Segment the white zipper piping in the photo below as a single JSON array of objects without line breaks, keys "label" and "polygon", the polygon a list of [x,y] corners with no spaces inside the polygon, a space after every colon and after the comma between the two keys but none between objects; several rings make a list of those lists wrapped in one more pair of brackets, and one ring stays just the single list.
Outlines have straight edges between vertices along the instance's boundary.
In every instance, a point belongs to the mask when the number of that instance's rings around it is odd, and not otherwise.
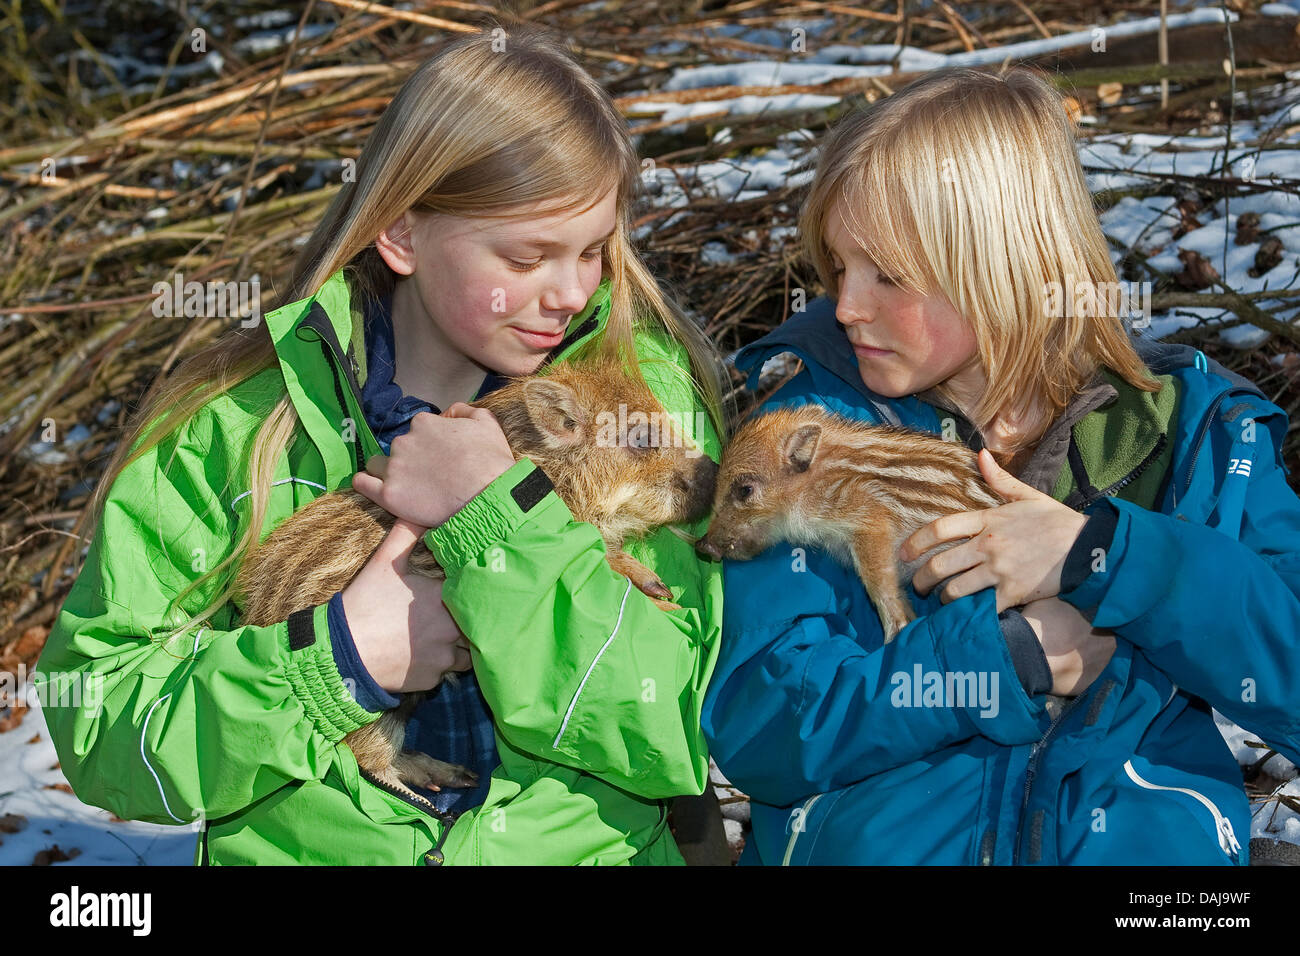
[{"label": "white zipper piping", "polygon": [[[287,483],[295,482],[305,484],[318,489],[322,492],[327,492],[325,486],[313,481],[296,477],[292,477],[278,480],[272,482],[272,487]],[[251,489],[240,494],[233,499],[230,504],[232,511],[235,511],[235,505],[243,498],[252,494]]]},{"label": "white zipper piping", "polygon": [[825,794],[817,794],[806,800],[799,812],[798,819],[794,824],[791,835],[786,848],[781,865],[788,866],[796,843],[800,833],[806,829],[808,815],[812,807]]},{"label": "white zipper piping", "polygon": [[[190,822],[179,817],[171,810],[161,781],[156,771],[150,762],[146,753],[146,738],[149,721],[155,709],[171,696],[170,692],[154,702],[147,713],[143,723],[140,738],[140,754],[143,761],[156,783],[166,813],[179,823],[184,824]],[[208,627],[202,625],[195,636],[192,654],[197,655],[199,643],[202,634]]]},{"label": "white zipper piping", "polygon": [[1124,763],[1124,768],[1130,779],[1145,789],[1171,791],[1183,793],[1193,797],[1211,812],[1215,820],[1219,844],[1224,853],[1237,860],[1241,847],[1230,822],[1210,799],[1198,792],[1189,788],[1157,785],[1146,780],[1137,773],[1130,759]]},{"label": "white zipper piping", "polygon": [[619,610],[618,617],[613,630],[596,655],[589,666],[573,695],[558,731],[552,743],[552,748],[557,750],[560,741],[564,734],[577,702],[590,675],[603,654],[610,645],[619,630],[630,591],[632,582],[629,577]]}]

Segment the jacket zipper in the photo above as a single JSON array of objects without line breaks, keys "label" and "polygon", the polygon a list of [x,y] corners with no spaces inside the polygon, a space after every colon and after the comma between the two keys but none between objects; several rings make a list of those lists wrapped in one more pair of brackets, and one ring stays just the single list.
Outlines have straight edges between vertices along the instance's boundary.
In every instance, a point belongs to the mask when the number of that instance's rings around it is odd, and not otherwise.
[{"label": "jacket zipper", "polygon": [[438,811],[431,803],[420,798],[416,798],[376,778],[368,771],[358,766],[359,774],[373,785],[399,798],[404,802],[420,809],[427,814],[448,825],[455,822],[455,817],[442,811]]},{"label": "jacket zipper", "polygon": [[1022,839],[1023,825],[1030,797],[1033,781],[1036,775],[1039,761],[1049,739],[1063,720],[1087,695],[1081,694],[1060,710],[1040,740],[1032,745],[1019,817],[1016,831],[1013,858],[1013,865],[1019,864]]},{"label": "jacket zipper", "polygon": [[[1186,473],[1186,485],[1183,492],[1184,496],[1189,488],[1197,459],[1210,423],[1217,412],[1219,406],[1229,393],[1230,389],[1220,394],[1213,403],[1199,426],[1196,440],[1193,447],[1193,452]],[[1177,489],[1175,485],[1173,506],[1177,508]]]},{"label": "jacket zipper", "polygon": [[425,862],[431,865],[441,865],[444,861],[441,848],[457,819],[454,815],[438,810],[431,804],[421,798],[417,799],[390,785],[379,780],[358,765],[359,774],[368,782],[439,821],[441,828],[439,839],[433,848],[425,853],[424,858]]},{"label": "jacket zipper", "polygon": [[[328,340],[323,335],[320,340],[326,352],[333,360],[331,366],[337,398],[343,411],[347,414],[348,408],[345,398],[339,370],[342,366],[343,359]],[[364,465],[362,443],[359,439],[351,443],[358,472],[366,470]],[[352,387],[350,379],[347,389],[352,392],[355,401],[358,408],[363,408],[361,398]],[[369,428],[369,424],[363,420],[365,416],[361,416],[361,427]]]},{"label": "jacket zipper", "polygon": [[1221,850],[1235,862],[1239,860],[1241,846],[1228,819],[1209,798],[1199,792],[1189,788],[1154,784],[1141,777],[1134,768],[1131,759],[1123,764],[1127,775],[1137,784],[1146,789],[1178,792],[1186,794],[1194,798],[1211,812],[1215,821],[1218,840]]},{"label": "jacket zipper", "polygon": [[1159,455],[1168,441],[1167,436],[1161,432],[1154,447],[1129,473],[1099,492],[1095,497],[1081,501],[1076,510],[1080,512],[1092,503],[1105,497],[1113,497],[1122,489],[1139,477]]},{"label": "jacket zipper", "polygon": [[785,850],[781,865],[786,866],[790,865],[790,861],[798,838],[801,832],[806,829],[809,812],[815,803],[826,794],[820,793],[808,799],[802,806],[798,820],[793,829]]}]

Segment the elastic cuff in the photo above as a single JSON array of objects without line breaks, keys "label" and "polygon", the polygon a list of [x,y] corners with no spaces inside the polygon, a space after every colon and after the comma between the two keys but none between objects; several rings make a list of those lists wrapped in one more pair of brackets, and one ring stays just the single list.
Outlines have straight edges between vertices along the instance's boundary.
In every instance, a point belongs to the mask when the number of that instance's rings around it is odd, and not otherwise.
[{"label": "elastic cuff", "polygon": [[1008,608],[999,614],[998,618],[1016,673],[1027,693],[1030,697],[1050,692],[1053,682],[1053,676],[1043,648],[1031,625],[1024,617],[1018,608]]},{"label": "elastic cuff", "polygon": [[354,699],[366,710],[376,714],[397,707],[401,699],[377,684],[359,656],[347,619],[342,600],[342,591],[334,593],[327,605],[328,611],[327,616],[334,660],[345,686],[352,688]]},{"label": "elastic cuff", "polygon": [[320,604],[306,611],[296,612],[285,625],[285,673],[287,681],[324,738],[331,743],[337,743],[349,733],[374,721],[378,715],[367,711],[352,697],[342,679],[333,657],[332,644],[328,636],[328,604]]},{"label": "elastic cuff", "polygon": [[525,519],[526,514],[548,500],[567,508],[554,493],[553,484],[531,459],[524,457],[499,476],[441,525],[426,532],[424,540],[442,568],[449,572],[462,568],[493,544],[507,539]]},{"label": "elastic cuff", "polygon": [[1091,573],[1097,550],[1101,550],[1104,554],[1112,545],[1119,515],[1113,503],[1106,497],[1092,504],[1084,511],[1089,517],[1075,542],[1068,553],[1062,570],[1060,592],[1074,591]]}]

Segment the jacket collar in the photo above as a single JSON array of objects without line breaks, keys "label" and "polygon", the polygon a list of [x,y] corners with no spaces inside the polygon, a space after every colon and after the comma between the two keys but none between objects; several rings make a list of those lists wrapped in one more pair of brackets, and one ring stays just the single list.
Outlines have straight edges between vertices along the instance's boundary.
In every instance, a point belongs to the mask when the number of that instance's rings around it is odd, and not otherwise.
[{"label": "jacket collar", "polygon": [[[370,456],[383,453],[362,411],[360,376],[364,376],[365,349],[360,311],[353,308],[351,290],[340,268],[312,295],[272,310],[265,317],[288,392],[306,432],[324,460],[328,485],[333,490],[346,483],[354,473],[363,469]],[[584,309],[572,318],[568,335],[546,356],[548,361],[561,359],[604,330],[610,311],[610,279],[603,279]]]},{"label": "jacket collar", "polygon": [[927,414],[926,405],[914,396],[897,399],[886,398],[868,389],[862,381],[852,347],[843,328],[836,319],[834,302],[825,296],[810,301],[803,312],[797,313],[773,331],[739,350],[734,359],[735,368],[747,374],[749,387],[756,390],[763,363],[768,359],[784,352],[793,353],[803,361],[819,392],[828,393],[847,387],[855,392],[883,423],[923,429],[935,418],[932,411]]}]

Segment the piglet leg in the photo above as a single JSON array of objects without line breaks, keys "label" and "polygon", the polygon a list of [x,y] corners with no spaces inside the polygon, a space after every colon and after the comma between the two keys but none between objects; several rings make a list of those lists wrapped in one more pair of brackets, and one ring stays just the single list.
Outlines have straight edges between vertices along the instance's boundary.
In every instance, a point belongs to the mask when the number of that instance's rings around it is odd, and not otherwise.
[{"label": "piglet leg", "polygon": [[884,632],[884,643],[890,643],[901,629],[915,618],[911,607],[903,593],[896,559],[894,553],[895,530],[887,521],[867,523],[854,534],[852,551],[856,569],[879,615]]},{"label": "piglet leg", "polygon": [[666,585],[649,569],[622,550],[607,550],[607,561],[616,572],[625,576],[640,590],[652,599],[663,610],[679,609],[680,605],[671,602],[672,594]]}]

